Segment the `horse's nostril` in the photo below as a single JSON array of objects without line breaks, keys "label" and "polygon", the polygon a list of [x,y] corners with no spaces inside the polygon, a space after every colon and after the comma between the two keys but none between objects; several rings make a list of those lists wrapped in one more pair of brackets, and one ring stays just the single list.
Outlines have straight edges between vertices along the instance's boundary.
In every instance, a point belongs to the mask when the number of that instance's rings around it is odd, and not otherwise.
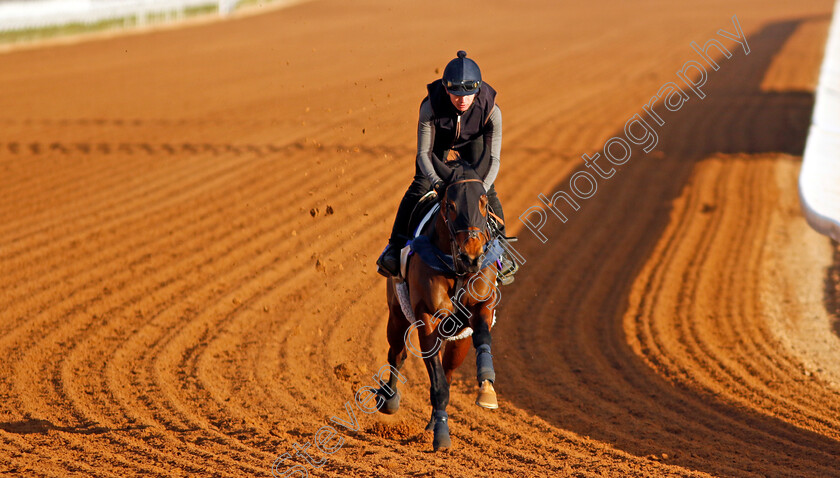
[{"label": "horse's nostril", "polygon": [[472,257],[466,253],[459,253],[457,257],[459,262],[465,267],[472,271],[476,270],[479,266],[482,260],[481,256],[476,257]]}]

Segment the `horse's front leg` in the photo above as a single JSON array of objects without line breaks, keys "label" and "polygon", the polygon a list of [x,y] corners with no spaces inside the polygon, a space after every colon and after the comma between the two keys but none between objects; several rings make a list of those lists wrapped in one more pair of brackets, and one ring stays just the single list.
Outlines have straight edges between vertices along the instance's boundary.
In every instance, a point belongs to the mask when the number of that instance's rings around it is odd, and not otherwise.
[{"label": "horse's front leg", "polygon": [[492,308],[482,306],[478,314],[475,314],[472,327],[474,331],[472,338],[476,353],[477,380],[479,387],[476,403],[478,406],[489,409],[498,409],[498,403],[495,390],[493,384],[496,379],[491,351],[491,344],[492,340],[490,330],[492,323],[493,312]]},{"label": "horse's front leg", "polygon": [[441,360],[442,339],[434,326],[431,326],[433,320],[431,314],[420,314],[425,325],[418,330],[423,358],[430,380],[430,399],[433,410],[427,430],[432,429],[434,433],[433,444],[434,451],[449,448],[451,445],[446,408],[449,401],[449,386]]}]

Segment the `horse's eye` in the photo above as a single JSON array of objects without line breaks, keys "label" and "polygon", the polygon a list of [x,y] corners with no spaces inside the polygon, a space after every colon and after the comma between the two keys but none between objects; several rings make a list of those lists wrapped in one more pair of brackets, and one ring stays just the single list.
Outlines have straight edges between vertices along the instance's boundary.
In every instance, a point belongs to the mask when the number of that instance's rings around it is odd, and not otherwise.
[{"label": "horse's eye", "polygon": [[456,210],[456,205],[454,201],[449,201],[449,207],[450,211],[454,213]]}]

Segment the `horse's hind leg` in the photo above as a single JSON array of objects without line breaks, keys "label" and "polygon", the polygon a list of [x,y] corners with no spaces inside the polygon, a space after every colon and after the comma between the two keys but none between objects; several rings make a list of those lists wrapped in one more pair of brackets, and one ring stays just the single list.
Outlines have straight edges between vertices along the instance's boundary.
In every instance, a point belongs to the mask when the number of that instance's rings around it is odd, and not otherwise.
[{"label": "horse's hind leg", "polygon": [[401,327],[398,325],[392,325],[393,321],[389,319],[388,332],[389,350],[388,354],[389,372],[389,378],[387,382],[380,381],[380,387],[376,392],[383,400],[382,404],[379,409],[380,412],[387,414],[393,414],[398,412],[401,396],[397,387],[397,381],[406,382],[405,378],[399,371],[404,364],[407,355],[403,338],[406,327]]},{"label": "horse's hind leg", "polygon": [[389,344],[388,358],[389,380],[384,382],[377,376],[381,387],[377,389],[377,394],[383,399],[382,404],[379,409],[380,413],[393,414],[398,411],[401,397],[397,387],[397,381],[406,382],[405,377],[398,371],[403,367],[407,355],[404,334],[408,327],[408,323],[397,303],[395,304],[391,299],[396,299],[392,294],[392,284],[389,284],[389,318],[387,328],[387,336]]}]

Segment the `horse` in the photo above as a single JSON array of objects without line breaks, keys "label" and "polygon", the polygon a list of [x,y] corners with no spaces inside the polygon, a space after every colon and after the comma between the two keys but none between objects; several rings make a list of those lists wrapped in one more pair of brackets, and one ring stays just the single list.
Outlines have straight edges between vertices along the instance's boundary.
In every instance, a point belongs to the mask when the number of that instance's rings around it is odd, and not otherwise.
[{"label": "horse", "polygon": [[[434,451],[451,447],[448,422],[449,385],[454,371],[461,365],[470,349],[470,343],[463,332],[469,326],[472,330],[472,343],[475,348],[478,388],[476,404],[487,409],[499,408],[494,388],[495,376],[491,351],[491,329],[499,296],[496,286],[497,267],[496,260],[501,251],[498,241],[493,239],[488,220],[488,202],[480,175],[466,163],[459,163],[446,167],[447,175],[439,202],[440,207],[435,221],[429,221],[423,231],[411,244],[413,255],[409,256],[404,278],[389,278],[386,287],[389,315],[387,327],[389,378],[387,382],[380,381],[377,391],[380,413],[391,414],[398,412],[400,397],[396,382],[405,380],[399,372],[407,356],[407,349],[423,359],[430,379],[430,398],[433,411],[425,431],[434,431],[433,446]],[[399,288],[406,285],[409,292],[410,308],[404,313],[398,297]],[[429,255],[429,251],[440,260],[448,250],[451,257],[450,270],[444,271]],[[412,329],[418,330],[419,351],[410,339]],[[422,254],[420,244],[425,244],[427,255]],[[443,339],[452,339],[442,348]],[[415,322],[411,322],[408,315],[413,315]]]}]

